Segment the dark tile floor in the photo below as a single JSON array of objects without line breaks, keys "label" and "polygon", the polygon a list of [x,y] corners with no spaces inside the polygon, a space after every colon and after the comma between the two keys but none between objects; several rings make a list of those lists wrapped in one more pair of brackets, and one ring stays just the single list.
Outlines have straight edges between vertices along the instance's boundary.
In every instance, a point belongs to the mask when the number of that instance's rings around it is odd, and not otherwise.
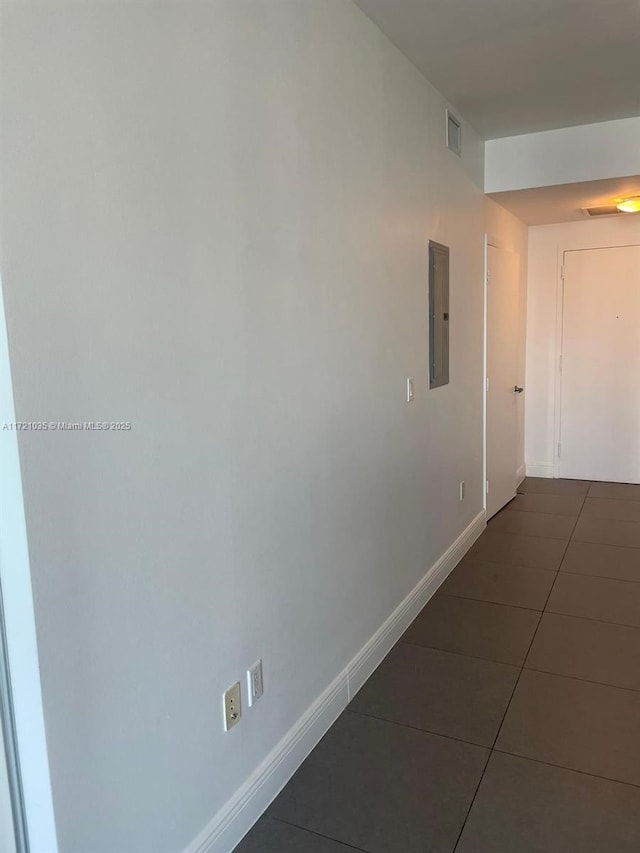
[{"label": "dark tile floor", "polygon": [[518,496],[488,524],[488,528],[386,658],[235,853],[551,853],[636,853],[640,848],[640,486],[528,478],[520,487]]}]

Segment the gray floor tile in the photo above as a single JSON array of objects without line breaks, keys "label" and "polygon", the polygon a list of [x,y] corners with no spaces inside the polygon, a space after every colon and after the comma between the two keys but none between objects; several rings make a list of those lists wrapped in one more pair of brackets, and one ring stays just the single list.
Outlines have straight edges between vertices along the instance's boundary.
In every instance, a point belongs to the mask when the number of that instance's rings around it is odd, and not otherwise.
[{"label": "gray floor tile", "polygon": [[591,484],[589,492],[589,497],[599,498],[624,499],[640,501],[640,485],[632,484],[596,482]]},{"label": "gray floor tile", "polygon": [[530,492],[518,495],[504,509],[509,511],[536,512],[577,517],[584,502],[584,496],[580,494],[553,494]]},{"label": "gray floor tile", "polygon": [[496,746],[498,750],[619,781],[640,785],[640,693],[524,669],[500,732]]},{"label": "gray floor tile", "polygon": [[592,619],[596,619],[617,624],[640,627],[640,584],[629,582],[582,575],[559,573],[554,586],[546,609],[550,612]]},{"label": "gray floor tile", "polygon": [[356,714],[346,713],[338,720],[294,776],[270,808],[270,815],[374,853],[451,853],[484,768],[489,752],[483,748]]},{"label": "gray floor tile", "polygon": [[518,493],[558,494],[556,495],[586,495],[590,485],[589,481],[527,477],[518,488]]},{"label": "gray floor tile", "polygon": [[265,817],[260,820],[234,850],[234,853],[353,853],[357,848],[345,845],[271,818]]},{"label": "gray floor tile", "polygon": [[581,516],[578,521],[573,536],[576,541],[581,541],[629,547],[640,548],[640,523],[614,519],[596,518]]},{"label": "gray floor tile", "polygon": [[524,660],[541,615],[535,611],[438,594],[429,603],[414,621],[401,639],[406,642],[519,666]]},{"label": "gray floor tile", "polygon": [[404,643],[398,643],[349,705],[350,710],[463,740],[483,746],[492,746],[520,671],[517,667]]},{"label": "gray floor tile", "polygon": [[457,849],[455,853],[636,853],[640,848],[640,789],[630,786],[511,756],[493,753]]},{"label": "gray floor tile", "polygon": [[508,605],[517,606],[538,610],[543,609],[555,577],[555,572],[551,571],[469,559],[465,558],[455,569],[440,589],[443,593]]},{"label": "gray floor tile", "polygon": [[488,530],[498,532],[550,538],[568,540],[575,524],[575,518],[570,516],[556,515],[546,513],[530,512],[520,512],[504,510],[489,521]]},{"label": "gray floor tile", "polygon": [[640,629],[590,620],[545,613],[542,618],[525,666],[529,668],[640,691]]},{"label": "gray floor tile", "polygon": [[583,518],[604,518],[624,520],[627,521],[640,522],[640,501],[609,499],[604,499],[588,497],[586,500],[581,514]]},{"label": "gray floor tile", "polygon": [[561,571],[640,582],[640,549],[592,543],[571,541],[564,559],[561,565]]},{"label": "gray floor tile", "polygon": [[556,570],[559,566],[566,548],[566,542],[561,540],[536,536],[528,536],[505,533],[487,529],[479,538],[468,553],[470,558],[494,562],[508,563],[527,567]]}]

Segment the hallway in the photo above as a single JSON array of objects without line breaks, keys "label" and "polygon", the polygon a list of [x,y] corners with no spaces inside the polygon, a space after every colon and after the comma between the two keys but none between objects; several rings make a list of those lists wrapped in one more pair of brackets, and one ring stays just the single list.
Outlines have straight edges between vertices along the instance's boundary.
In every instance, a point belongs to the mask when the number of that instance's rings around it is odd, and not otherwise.
[{"label": "hallway", "polygon": [[528,478],[513,501],[490,522],[486,530],[243,842],[235,853],[453,853],[635,853],[640,847],[640,486]]}]

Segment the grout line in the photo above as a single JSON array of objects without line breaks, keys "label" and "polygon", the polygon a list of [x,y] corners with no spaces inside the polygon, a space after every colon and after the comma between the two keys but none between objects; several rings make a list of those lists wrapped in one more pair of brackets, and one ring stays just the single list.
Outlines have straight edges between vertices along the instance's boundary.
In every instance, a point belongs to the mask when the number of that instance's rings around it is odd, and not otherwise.
[{"label": "grout line", "polygon": [[351,850],[358,851],[358,853],[370,853],[363,848],[356,847],[346,842],[311,829],[291,821],[269,815],[269,819],[272,820],[277,821],[283,824],[306,832],[317,837],[327,839],[343,846]]},{"label": "grout line", "polygon": [[[640,625],[597,618],[592,616],[582,616],[574,613],[545,609],[541,609],[511,604],[505,604],[486,599],[460,595],[456,595],[449,593],[441,593],[441,595],[484,604],[490,604],[502,607],[534,613],[545,613],[596,622],[603,624],[616,625],[623,627],[634,628],[640,630]],[[413,645],[423,646],[423,647],[440,649],[440,647],[405,640],[401,638],[397,641]],[[457,654],[461,654],[471,657],[481,657],[467,652]],[[579,577],[600,577],[598,576],[586,576],[579,574],[575,575]],[[629,581],[628,583],[636,584],[639,582]],[[482,659],[493,660],[493,658],[479,658]],[[565,571],[563,574],[574,574]],[[450,651],[447,649],[441,649],[444,651]],[[606,580],[609,578],[601,578]]]},{"label": "grout line", "polygon": [[[636,546],[620,544],[615,544],[610,542],[594,541],[579,539],[572,539],[573,542],[589,545],[593,545],[616,548],[623,548],[632,551],[640,551],[640,545]],[[630,523],[635,524],[640,527],[640,523],[636,522],[627,522]],[[588,516],[583,517],[588,520],[590,520]],[[613,519],[603,519],[606,520],[615,520]]]},{"label": "grout line", "polygon": [[[578,540],[573,540],[574,534],[583,512],[587,500],[588,492],[583,499],[581,506],[580,511],[572,529],[569,541],[560,561],[557,574],[546,601],[544,609],[544,612],[554,612],[549,610],[548,611],[549,602],[556,584],[559,576],[562,571],[562,565],[566,556],[567,552],[572,541],[580,541]],[[569,614],[560,614],[564,616]],[[563,574],[571,574],[566,572]],[[527,658],[525,656],[525,663]]]},{"label": "grout line", "polygon": [[[501,720],[498,727],[486,762],[470,803],[455,844],[452,853],[455,853],[458,846],[480,787],[485,776],[489,761],[493,752],[506,717],[522,675],[524,662],[521,666],[512,691],[506,706]],[[528,655],[536,635],[542,617],[542,613],[540,613],[536,627],[524,659],[525,660]]]},{"label": "grout line", "polygon": [[373,714],[346,708],[347,713],[387,723],[422,733],[451,740],[481,749],[491,751],[491,746],[472,741],[456,736],[447,734],[429,729],[421,728],[417,726]]},{"label": "grout line", "polygon": [[[437,647],[424,645],[416,643],[399,640],[398,643],[401,642],[406,645],[427,650],[440,652],[441,654],[450,655],[463,658],[469,658],[473,660],[482,660],[489,663],[493,663],[500,666],[506,666],[515,669],[519,669],[521,664],[495,660],[465,653]],[[383,665],[396,646],[394,646],[379,666]]]},{"label": "grout line", "polygon": [[489,762],[493,753],[492,747],[488,752],[486,760],[483,767],[468,808],[465,815],[464,819],[452,850],[452,853],[454,853],[457,849],[469,818],[470,813],[474,804],[480,787],[486,773]]},{"label": "grout line", "polygon": [[625,504],[633,503],[640,504],[640,499],[611,498],[601,497],[595,497],[589,494],[588,497],[590,500],[605,501],[620,503]]},{"label": "grout line", "polygon": [[540,759],[508,752],[502,749],[492,750],[501,755],[518,758],[523,761],[563,770],[585,776],[634,788],[640,787],[634,783],[626,782],[592,773],[567,767]]},{"label": "grout line", "polygon": [[496,734],[490,753],[468,809],[456,842],[454,846],[453,853],[457,850],[461,838],[467,823],[469,816],[486,772],[491,755],[496,751],[496,746],[498,739],[524,671],[524,665],[529,655],[535,641],[544,612],[545,612],[563,562],[586,500],[590,485],[583,498],[580,509],[572,528],[570,535],[556,571],[556,576],[548,594],[543,610],[538,620],[512,692],[506,707]]},{"label": "grout line", "polygon": [[[476,660],[480,660],[505,666],[509,666],[515,668],[521,668],[523,664],[504,661],[472,654],[460,652],[455,652],[436,646],[426,645],[401,639],[398,642],[420,648],[424,648],[456,655],[469,658]],[[538,613],[539,617],[543,614],[541,612],[531,611]]]},{"label": "grout line", "polygon": [[560,678],[564,678],[581,682],[618,690],[622,690],[634,693],[640,693],[640,688],[634,688],[621,686],[616,684],[612,684],[608,682],[597,681],[554,671],[550,670],[541,669],[537,667],[527,666],[525,661],[524,669],[529,672],[537,672],[543,674],[548,674]]},{"label": "grout line", "polygon": [[[611,547],[620,547],[640,552],[640,544],[636,545],[628,545],[614,544],[610,542],[594,541],[576,538],[573,541],[589,545],[605,545]],[[587,520],[595,521],[599,520],[610,521],[616,521],[623,524],[632,524],[640,530],[640,523],[636,522],[630,522],[612,519],[590,519],[585,516]]]},{"label": "grout line", "polygon": [[622,627],[640,629],[640,625],[635,625],[619,622],[614,622],[609,620],[599,619],[591,617],[575,615],[575,614],[552,610],[545,610],[544,613],[561,616],[580,619],[596,622],[602,624],[612,625]]},{"label": "grout line", "polygon": [[[452,593],[442,592],[441,595],[471,601],[481,602],[482,603],[493,604],[497,606],[539,613],[543,612],[541,608],[527,607],[522,605],[510,604],[506,604],[503,602],[498,602],[490,599],[473,597],[469,595],[465,595]],[[556,572],[548,572],[551,574],[556,574]]]},{"label": "grout line", "polygon": [[523,568],[543,568],[539,566],[523,566],[510,560],[509,561],[491,560],[471,554],[471,551],[485,534],[489,532],[494,536],[503,536],[516,537],[520,539],[542,539],[552,542],[565,542],[570,541],[571,535],[559,537],[553,537],[553,536],[528,533],[519,533],[508,531],[499,530],[491,527],[491,522],[489,522],[486,528],[467,554],[464,559],[468,556],[475,561],[480,562],[492,562],[505,563],[511,565],[518,565]]},{"label": "grout line", "polygon": [[586,776],[630,787],[637,790],[640,788],[640,784],[621,780],[583,770],[579,770],[575,768],[551,762],[533,758],[529,756],[513,752],[509,752],[503,749],[496,748],[491,751],[504,755],[512,756],[520,759],[527,760],[539,764],[564,770]]},{"label": "grout line", "polygon": [[[591,494],[591,490],[594,485],[602,485],[601,481],[593,481],[589,488],[588,497],[594,500],[613,500],[625,502],[640,502],[640,498],[625,498],[620,496],[611,498],[604,497]],[[637,486],[640,484],[634,483],[610,483],[606,485],[618,485]]]},{"label": "grout line", "polygon": [[507,506],[497,514],[506,513],[518,513],[524,515],[545,515],[563,518],[574,518],[578,514],[575,512],[566,513],[557,512],[553,512],[546,510],[542,510],[522,509],[514,507],[511,508]]},{"label": "grout line", "polygon": [[614,622],[602,619],[598,619],[594,617],[582,616],[570,613],[566,613],[550,610],[545,610],[543,615],[547,614],[555,616],[561,616],[567,618],[579,619],[585,621],[595,622],[599,624],[609,625],[640,630],[640,625],[632,625],[625,623]]},{"label": "grout line", "polygon": [[[448,593],[440,593],[440,595],[485,604],[489,604],[516,610],[522,610],[526,612],[559,616],[610,625],[640,630],[640,625],[613,621],[589,616],[583,616],[573,613],[551,610],[543,610],[516,605],[500,603],[486,599],[472,598],[467,596],[455,595]],[[398,642],[425,648],[430,648],[479,659],[505,663],[504,661],[498,661],[493,658],[487,658],[467,652],[452,652],[439,646],[411,641],[400,637]],[[576,574],[580,577],[600,577],[598,576],[587,576]],[[510,664],[514,666],[519,666],[519,664]],[[637,583],[633,580],[628,583]],[[562,574],[574,574],[568,572]]]},{"label": "grout line", "polygon": [[535,566],[527,566],[517,562],[503,562],[482,558],[471,557],[466,554],[455,568],[465,568],[470,564],[474,565],[479,563],[505,569],[517,569],[526,571],[543,572],[549,572],[554,573],[558,571],[557,569],[542,568]]},{"label": "grout line", "polygon": [[[570,541],[570,536],[555,536],[533,533],[529,532],[525,533],[516,532],[505,530],[501,530],[491,526],[491,520],[487,525],[486,529],[490,531],[494,534],[521,536],[532,538],[550,540],[558,542]],[[568,518],[568,516],[557,516],[555,517]],[[525,513],[520,513],[521,515],[525,515]]]},{"label": "grout line", "polygon": [[[559,570],[565,575],[571,575],[586,578],[594,578],[619,582],[635,584],[640,584],[640,577],[636,580],[606,576],[582,572],[577,572],[565,570]],[[586,543],[589,544],[597,544],[595,543]]]},{"label": "grout line", "polygon": [[[584,495],[579,512],[573,525],[570,534],[567,544],[560,560],[556,576],[556,582],[557,580],[557,576],[560,572],[570,544],[573,539],[575,531],[580,519],[587,499],[587,495]],[[547,604],[551,596],[551,594],[555,585],[555,580],[547,599]],[[545,610],[547,605],[545,605]]]},{"label": "grout line", "polygon": [[500,515],[515,512],[526,515],[542,515],[551,516],[559,518],[574,518],[578,516],[581,510],[579,509],[569,512],[554,512],[549,510],[539,509],[518,509],[508,504],[494,516],[491,518],[495,518]]},{"label": "grout line", "polygon": [[584,493],[577,492],[547,491],[549,490],[539,491],[531,490],[519,491],[516,494],[529,495],[541,495],[555,497],[575,497],[577,498],[589,496],[589,491],[592,481],[575,481],[578,482],[588,482],[589,485]]}]

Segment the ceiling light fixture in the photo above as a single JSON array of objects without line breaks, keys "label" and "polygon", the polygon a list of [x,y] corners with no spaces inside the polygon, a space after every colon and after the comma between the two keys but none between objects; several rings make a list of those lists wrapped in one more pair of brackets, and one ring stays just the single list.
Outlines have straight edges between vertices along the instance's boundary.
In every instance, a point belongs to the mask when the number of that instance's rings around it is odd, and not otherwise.
[{"label": "ceiling light fixture", "polygon": [[617,209],[623,212],[628,213],[635,213],[640,212],[640,196],[625,199],[616,204]]}]

